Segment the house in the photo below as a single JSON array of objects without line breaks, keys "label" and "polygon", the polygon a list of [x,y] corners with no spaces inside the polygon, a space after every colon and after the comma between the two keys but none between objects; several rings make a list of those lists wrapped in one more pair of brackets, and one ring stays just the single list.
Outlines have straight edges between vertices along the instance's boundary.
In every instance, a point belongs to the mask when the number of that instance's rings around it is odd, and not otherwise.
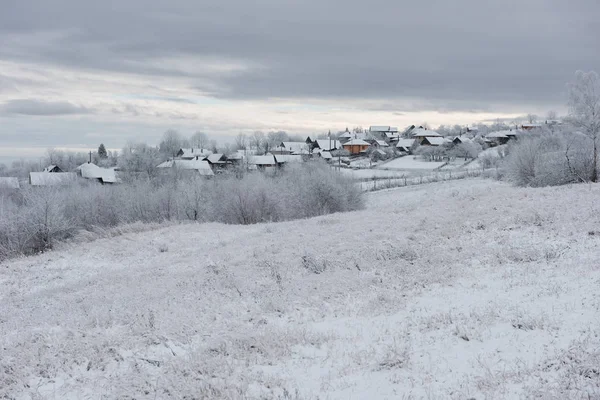
[{"label": "house", "polygon": [[338,135],[338,139],[342,144],[352,139],[353,137],[352,133],[350,132],[346,129],[346,131],[342,132]]},{"label": "house", "polygon": [[372,147],[377,148],[383,148],[390,147],[388,143],[386,141],[382,140],[371,139],[366,141],[369,142]]},{"label": "house", "polygon": [[215,153],[205,157],[204,161],[207,161],[213,170],[213,172],[221,172],[226,168],[228,164],[231,164],[228,159],[224,154],[216,153]]},{"label": "house", "polygon": [[305,142],[281,142],[275,149],[273,152],[275,154],[289,154],[300,155],[309,153],[309,145]]},{"label": "house", "polygon": [[396,147],[400,152],[410,153],[413,146],[415,142],[415,139],[399,139],[397,145],[396,143]]},{"label": "house", "polygon": [[511,136],[514,138],[516,134],[516,132],[510,131],[496,131],[498,132],[493,132],[486,135],[486,142],[492,145],[499,145],[504,144],[508,142]]},{"label": "house", "polygon": [[69,172],[56,173],[40,172],[30,172],[29,177],[29,181],[30,185],[35,186],[63,186],[70,185],[75,183],[77,179],[77,174]]},{"label": "house", "polygon": [[0,177],[0,189],[18,189],[20,188],[20,184],[18,178],[14,177]]},{"label": "house", "polygon": [[315,153],[317,154],[323,159],[327,161],[331,161],[333,158],[331,152],[327,151],[322,151]]},{"label": "house", "polygon": [[63,172],[62,169],[55,165],[50,165],[45,168],[44,168],[43,172],[54,173],[61,173]]},{"label": "house", "polygon": [[423,138],[430,137],[443,137],[439,133],[433,130],[428,130],[421,128],[416,128],[411,131],[411,137],[422,140]]},{"label": "house", "polygon": [[176,154],[176,156],[184,160],[192,160],[196,158],[203,159],[213,153],[209,149],[195,148],[181,148]]},{"label": "house", "polygon": [[191,160],[187,160],[179,159],[166,161],[157,166],[157,168],[166,170],[169,169],[176,169],[180,170],[193,172],[198,174],[202,176],[214,176],[214,173],[208,161],[203,160],[199,157]]},{"label": "house", "polygon": [[266,155],[250,157],[249,162],[250,165],[259,170],[273,169],[277,167],[277,163],[274,156],[270,154]]},{"label": "house", "polygon": [[83,178],[92,180],[96,180],[103,184],[111,184],[118,183],[121,181],[116,177],[116,172],[114,168],[103,168],[96,165],[92,163],[88,162],[81,165],[76,168],[77,174]]},{"label": "house", "polygon": [[292,163],[299,163],[303,162],[303,160],[302,155],[279,155],[275,154],[274,157],[276,162],[279,167],[281,167],[285,164]]},{"label": "house", "polygon": [[472,139],[469,138],[465,136],[457,136],[452,140],[452,144],[453,143],[456,145],[467,143],[472,143]]},{"label": "house", "polygon": [[521,129],[529,131],[532,130],[539,129],[543,128],[541,124],[531,123],[526,123],[528,124],[523,124],[521,125]]},{"label": "house", "polygon": [[353,139],[343,144],[343,148],[348,151],[352,154],[356,155],[364,152],[370,147],[370,143],[367,142],[361,139]]},{"label": "house", "polygon": [[438,137],[432,136],[434,137],[428,136],[430,137],[423,137],[420,143],[423,146],[438,146],[442,145],[446,142],[444,138],[442,137]]},{"label": "house", "polygon": [[313,148],[317,148],[322,150],[325,151],[331,151],[339,149],[342,147],[340,142],[339,140],[331,139],[318,139],[314,141],[313,142]]}]

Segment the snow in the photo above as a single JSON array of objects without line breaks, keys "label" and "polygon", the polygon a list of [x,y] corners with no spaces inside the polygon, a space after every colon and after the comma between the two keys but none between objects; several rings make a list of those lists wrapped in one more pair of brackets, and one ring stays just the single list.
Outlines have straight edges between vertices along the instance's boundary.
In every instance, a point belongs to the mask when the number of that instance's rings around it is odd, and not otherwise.
[{"label": "snow", "polygon": [[190,160],[186,159],[177,159],[164,162],[157,166],[157,168],[177,168],[183,170],[195,170],[200,174],[206,176],[210,176],[214,175],[209,163],[207,161],[200,159],[194,159]]},{"label": "snow", "polygon": [[5,262],[0,269],[0,398],[130,398],[143,399],[191,398],[402,399],[514,399],[521,398],[564,399],[597,398],[600,379],[596,369],[599,363],[600,251],[600,185],[580,185],[540,189],[516,188],[490,180],[463,180],[369,193],[367,210],[284,223],[243,226],[200,224],[181,225],[86,242],[81,238],[42,255]]},{"label": "snow", "polygon": [[14,177],[0,177],[0,189],[4,188],[9,189],[18,189],[20,188],[20,184],[18,178]]},{"label": "snow", "polygon": [[33,186],[54,186],[69,185],[75,183],[77,176],[75,173],[65,172],[67,173],[59,173],[37,172],[32,172],[29,174],[30,184]]},{"label": "snow", "polygon": [[421,128],[416,128],[411,131],[411,135],[415,138],[420,137],[441,137],[441,135],[437,132],[433,130],[428,130]]},{"label": "snow", "polygon": [[275,165],[276,163],[273,155],[264,155],[260,156],[254,156],[250,157],[250,164],[257,165]]},{"label": "snow", "polygon": [[370,146],[370,143],[369,143],[364,140],[360,139],[353,139],[349,141],[344,143],[343,146]]},{"label": "snow", "polygon": [[431,162],[423,160],[416,156],[406,156],[404,157],[397,158],[385,163],[379,165],[378,168],[381,169],[408,170],[432,170],[441,167],[445,162]]},{"label": "snow", "polygon": [[77,171],[80,171],[82,177],[88,179],[100,179],[106,183],[114,183],[118,182],[114,168],[103,168],[98,166],[93,163],[84,163],[76,168]]},{"label": "snow", "polygon": [[440,137],[427,137],[423,139],[426,140],[430,145],[434,146],[438,146],[443,144],[447,141],[444,138]]},{"label": "snow", "polygon": [[328,151],[332,150],[339,149],[341,148],[341,144],[338,140],[328,139],[317,139],[316,142],[318,147],[323,150]]},{"label": "snow", "polygon": [[339,170],[344,174],[358,180],[363,180],[367,179],[380,178],[382,179],[387,178],[394,178],[405,177],[406,173],[399,171],[393,171],[373,169],[351,169],[343,168]]},{"label": "snow", "polygon": [[290,162],[294,163],[303,162],[303,159],[301,155],[279,155],[275,154],[274,156],[277,163],[290,163]]}]

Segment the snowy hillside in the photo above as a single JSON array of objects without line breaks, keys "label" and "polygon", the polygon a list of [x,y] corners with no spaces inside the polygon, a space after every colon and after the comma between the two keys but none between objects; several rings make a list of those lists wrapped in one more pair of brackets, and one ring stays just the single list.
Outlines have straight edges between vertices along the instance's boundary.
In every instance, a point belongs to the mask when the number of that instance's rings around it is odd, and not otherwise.
[{"label": "snowy hillside", "polygon": [[584,185],[543,189],[518,189],[494,181],[462,180],[370,193],[366,210],[283,223],[240,226],[213,224],[175,226],[80,244],[67,244],[53,252],[3,263],[0,269],[0,398],[31,399],[127,398],[144,399],[192,398],[225,399],[425,399],[596,398],[600,395],[600,215],[600,185]]}]

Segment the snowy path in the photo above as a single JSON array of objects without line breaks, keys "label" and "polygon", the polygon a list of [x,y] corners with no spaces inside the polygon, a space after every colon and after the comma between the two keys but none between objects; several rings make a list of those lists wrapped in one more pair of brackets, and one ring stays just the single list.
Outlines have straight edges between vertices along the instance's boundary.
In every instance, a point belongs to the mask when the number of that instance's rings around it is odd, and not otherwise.
[{"label": "snowy path", "polygon": [[476,398],[595,398],[600,396],[600,331],[600,220],[599,187],[586,185],[543,189],[516,189],[494,181],[462,180],[370,193],[367,210],[300,221],[240,227],[216,224],[184,225],[79,244],[68,244],[53,252],[0,265],[0,394],[13,398],[185,398],[291,398],[295,399]]}]

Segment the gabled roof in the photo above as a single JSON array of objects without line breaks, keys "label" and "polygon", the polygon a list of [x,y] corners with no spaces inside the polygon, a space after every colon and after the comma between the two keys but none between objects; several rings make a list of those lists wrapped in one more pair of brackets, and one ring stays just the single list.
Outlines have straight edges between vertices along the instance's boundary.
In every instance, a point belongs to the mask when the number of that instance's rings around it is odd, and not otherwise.
[{"label": "gabled roof", "polygon": [[323,150],[333,150],[338,149],[342,146],[341,145],[339,141],[334,139],[317,139],[316,142],[318,147],[322,149]]},{"label": "gabled roof", "polygon": [[279,147],[281,147],[288,151],[292,153],[296,153],[300,154],[309,152],[308,151],[308,146],[306,142],[282,142]]},{"label": "gabled roof", "polygon": [[14,177],[0,177],[0,188],[17,189],[21,188],[20,187],[20,186],[18,178]]},{"label": "gabled roof", "polygon": [[50,172],[55,169],[57,169],[62,172],[62,171],[58,166],[54,165],[50,165],[45,168],[44,168],[43,172]]},{"label": "gabled roof", "polygon": [[426,130],[422,128],[416,128],[411,131],[411,136],[414,137],[441,137],[441,135],[437,132],[433,130]]},{"label": "gabled roof", "polygon": [[473,140],[465,136],[457,136],[452,140],[455,141],[459,141],[461,143],[469,143]]},{"label": "gabled roof", "polygon": [[209,150],[204,148],[205,149],[197,148],[181,148],[177,154],[177,155],[183,159],[192,159],[197,157],[202,158],[209,156],[213,152]]},{"label": "gabled roof", "polygon": [[337,138],[352,138],[352,133],[348,132],[349,131],[345,131],[343,132],[337,136],[339,137]]},{"label": "gabled roof", "polygon": [[445,141],[443,137],[427,137],[423,138],[423,141],[427,141],[429,143],[434,146],[438,146],[444,144]]},{"label": "gabled roof", "polygon": [[353,139],[345,143],[344,144],[343,146],[370,146],[370,143],[367,142],[361,139]]},{"label": "gabled roof", "polygon": [[275,159],[273,155],[263,155],[261,156],[252,156],[249,161],[250,164],[257,165],[275,165],[276,163]]},{"label": "gabled roof", "polygon": [[106,183],[116,183],[118,180],[114,168],[103,168],[96,165],[92,163],[86,163],[77,167],[75,171],[80,171],[83,178],[90,179],[99,179]]},{"label": "gabled roof", "polygon": [[274,155],[275,159],[277,163],[302,162],[303,160],[301,155]]},{"label": "gabled roof", "polygon": [[375,140],[375,141],[379,146],[384,147],[389,147],[389,144],[386,142],[382,140]]},{"label": "gabled roof", "polygon": [[71,172],[63,173],[33,172],[29,173],[30,184],[33,186],[56,186],[69,185],[75,183],[77,176],[75,173],[69,173]]},{"label": "gabled roof", "polygon": [[224,155],[219,153],[215,153],[206,157],[205,160],[213,164],[222,164],[226,163],[226,157],[224,157]]},{"label": "gabled roof", "polygon": [[514,135],[514,132],[506,130],[502,131],[492,132],[486,135],[487,140],[488,139],[507,138],[508,138],[509,135]]},{"label": "gabled roof", "polygon": [[164,162],[157,166],[157,168],[176,168],[184,170],[194,170],[202,175],[209,176],[215,175],[214,174],[208,162],[204,160],[191,159],[193,160],[172,160]]},{"label": "gabled roof", "polygon": [[415,141],[415,139],[399,139],[398,143],[396,145],[397,148],[403,147],[409,149],[412,147]]},{"label": "gabled roof", "polygon": [[330,151],[325,151],[323,152],[315,153],[318,154],[324,159],[332,159],[333,157]]}]

